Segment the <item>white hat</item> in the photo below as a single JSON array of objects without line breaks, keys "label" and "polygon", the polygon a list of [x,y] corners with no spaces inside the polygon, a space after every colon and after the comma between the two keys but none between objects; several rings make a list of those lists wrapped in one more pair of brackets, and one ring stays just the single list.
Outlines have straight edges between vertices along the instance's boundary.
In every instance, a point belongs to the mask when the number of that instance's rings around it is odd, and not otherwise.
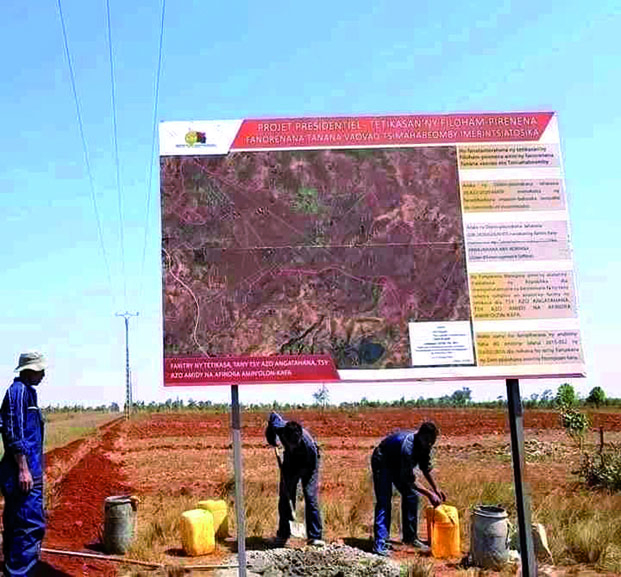
[{"label": "white hat", "polygon": [[47,365],[45,358],[41,353],[34,351],[22,353],[19,358],[18,366],[16,367],[15,372],[20,372],[24,370],[41,371],[45,370]]}]

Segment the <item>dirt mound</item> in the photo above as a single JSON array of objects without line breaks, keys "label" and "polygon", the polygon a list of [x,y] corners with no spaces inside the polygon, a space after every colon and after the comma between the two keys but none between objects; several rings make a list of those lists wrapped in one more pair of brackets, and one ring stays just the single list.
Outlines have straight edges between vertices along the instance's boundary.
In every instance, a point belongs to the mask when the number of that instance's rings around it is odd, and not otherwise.
[{"label": "dirt mound", "polygon": [[[55,494],[51,497],[55,505],[49,514],[47,533],[44,543],[45,548],[80,551],[89,546],[96,546],[100,539],[100,533],[103,522],[103,504],[106,497],[126,492],[128,488],[124,482],[121,465],[112,461],[109,457],[109,453],[113,448],[113,444],[119,433],[118,426],[108,429],[99,443],[84,456],[54,488]],[[45,559],[56,569],[63,571],[70,575],[89,574],[84,572],[84,566],[95,575],[116,575],[116,568],[108,563],[78,561],[54,555],[44,555]]]},{"label": "dirt mound", "polygon": [[400,565],[390,560],[344,545],[332,544],[322,548],[288,549],[275,549],[263,551],[248,551],[249,570],[260,575],[274,577],[400,577]]}]

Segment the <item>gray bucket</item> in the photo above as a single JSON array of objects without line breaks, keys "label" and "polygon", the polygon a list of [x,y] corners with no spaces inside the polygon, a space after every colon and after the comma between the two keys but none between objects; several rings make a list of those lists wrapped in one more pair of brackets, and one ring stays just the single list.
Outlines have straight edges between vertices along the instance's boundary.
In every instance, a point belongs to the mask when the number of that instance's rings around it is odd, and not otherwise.
[{"label": "gray bucket", "polygon": [[121,554],[126,553],[133,540],[136,520],[136,508],[137,500],[129,496],[112,496],[105,499],[104,512],[104,524],[103,543],[106,553]]},{"label": "gray bucket", "polygon": [[507,511],[501,507],[491,506],[479,506],[473,510],[471,518],[471,560],[474,565],[486,569],[500,570],[509,560],[509,525]]}]

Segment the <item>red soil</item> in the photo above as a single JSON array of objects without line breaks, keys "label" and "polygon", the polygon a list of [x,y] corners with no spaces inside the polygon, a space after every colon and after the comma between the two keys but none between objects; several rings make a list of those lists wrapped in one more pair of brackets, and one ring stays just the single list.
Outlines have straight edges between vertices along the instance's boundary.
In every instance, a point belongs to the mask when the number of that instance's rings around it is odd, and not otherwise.
[{"label": "red soil", "polygon": [[[183,414],[152,414],[145,419],[137,419],[124,429],[125,425],[118,422],[103,428],[104,433],[101,442],[97,443],[75,465],[56,486],[57,492],[53,498],[54,506],[49,515],[48,526],[44,547],[79,551],[98,543],[103,520],[103,504],[106,497],[117,494],[127,494],[130,490],[123,477],[122,464],[109,458],[121,430],[131,446],[131,440],[171,437],[230,437],[230,414],[187,413]],[[318,437],[339,435],[345,438],[379,438],[391,430],[416,426],[425,419],[433,419],[440,427],[443,435],[479,435],[509,432],[506,412],[497,410],[447,409],[399,409],[368,409],[355,412],[286,411],[286,418],[299,420]],[[95,562],[45,554],[45,575],[71,576],[98,575],[109,577],[117,575],[117,566],[108,562]],[[244,442],[249,443],[263,438],[267,413],[247,413],[242,416]],[[557,413],[550,411],[525,411],[525,425],[526,429],[560,429]],[[47,456],[48,470],[57,463],[70,462],[73,454],[87,448],[80,440],[52,452]],[[594,427],[603,426],[606,431],[621,431],[621,413],[598,413],[591,414]]]},{"label": "red soil", "polygon": [[57,465],[70,461],[73,454],[77,452],[84,443],[86,439],[78,439],[60,448],[58,448],[48,452],[45,456],[45,462],[47,469],[50,469]]},{"label": "red soil", "polygon": [[[100,539],[100,533],[103,521],[103,503],[107,496],[128,493],[128,486],[124,483],[121,465],[110,460],[108,453],[113,450],[114,440],[118,437],[120,425],[116,424],[105,433],[101,441],[75,465],[60,483],[54,509],[50,512],[44,547],[76,551],[80,551],[89,546],[96,547]],[[63,571],[70,575],[99,575],[112,577],[117,574],[116,568],[112,563],[96,562],[46,554],[44,558],[54,569]],[[53,457],[58,458],[58,453]]]},{"label": "red soil", "polygon": [[[364,437],[380,437],[395,429],[410,427],[414,428],[424,420],[429,419],[437,423],[443,435],[459,436],[464,435],[479,435],[510,432],[506,411],[497,410],[455,409],[424,409],[384,408],[363,410],[357,413],[351,412],[302,410],[285,412],[287,418],[301,421],[315,436],[333,436],[337,432],[339,436]],[[190,413],[179,415],[170,414],[153,414],[148,421],[134,424],[129,431],[129,439],[151,439],[161,437],[183,437],[230,436],[230,414]],[[526,429],[562,429],[558,415],[553,411],[525,411],[524,424]],[[268,413],[248,413],[242,416],[243,430],[242,435],[248,438],[262,437]],[[621,413],[594,412],[590,415],[595,428],[603,426],[606,431],[621,431]]]}]

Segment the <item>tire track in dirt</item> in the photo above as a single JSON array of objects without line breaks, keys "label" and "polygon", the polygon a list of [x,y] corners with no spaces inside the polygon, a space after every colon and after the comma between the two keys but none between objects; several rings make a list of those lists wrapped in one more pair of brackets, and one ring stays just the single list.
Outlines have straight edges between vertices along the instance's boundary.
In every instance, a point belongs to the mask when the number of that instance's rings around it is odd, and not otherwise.
[{"label": "tire track in dirt", "polygon": [[[112,460],[109,455],[114,449],[114,444],[120,435],[122,423],[118,421],[102,427],[103,434],[101,438],[73,444],[78,457],[68,452],[69,446],[53,457],[51,465],[63,455],[69,459],[68,463],[76,463],[54,484],[53,507],[48,513],[48,521],[44,547],[76,551],[80,551],[99,542],[103,521],[103,505],[106,497],[129,492],[129,485],[124,481],[121,464]],[[109,577],[117,576],[117,566],[112,563],[89,560],[73,559],[44,553],[43,560],[50,566],[69,575],[83,576],[87,575]]]}]

